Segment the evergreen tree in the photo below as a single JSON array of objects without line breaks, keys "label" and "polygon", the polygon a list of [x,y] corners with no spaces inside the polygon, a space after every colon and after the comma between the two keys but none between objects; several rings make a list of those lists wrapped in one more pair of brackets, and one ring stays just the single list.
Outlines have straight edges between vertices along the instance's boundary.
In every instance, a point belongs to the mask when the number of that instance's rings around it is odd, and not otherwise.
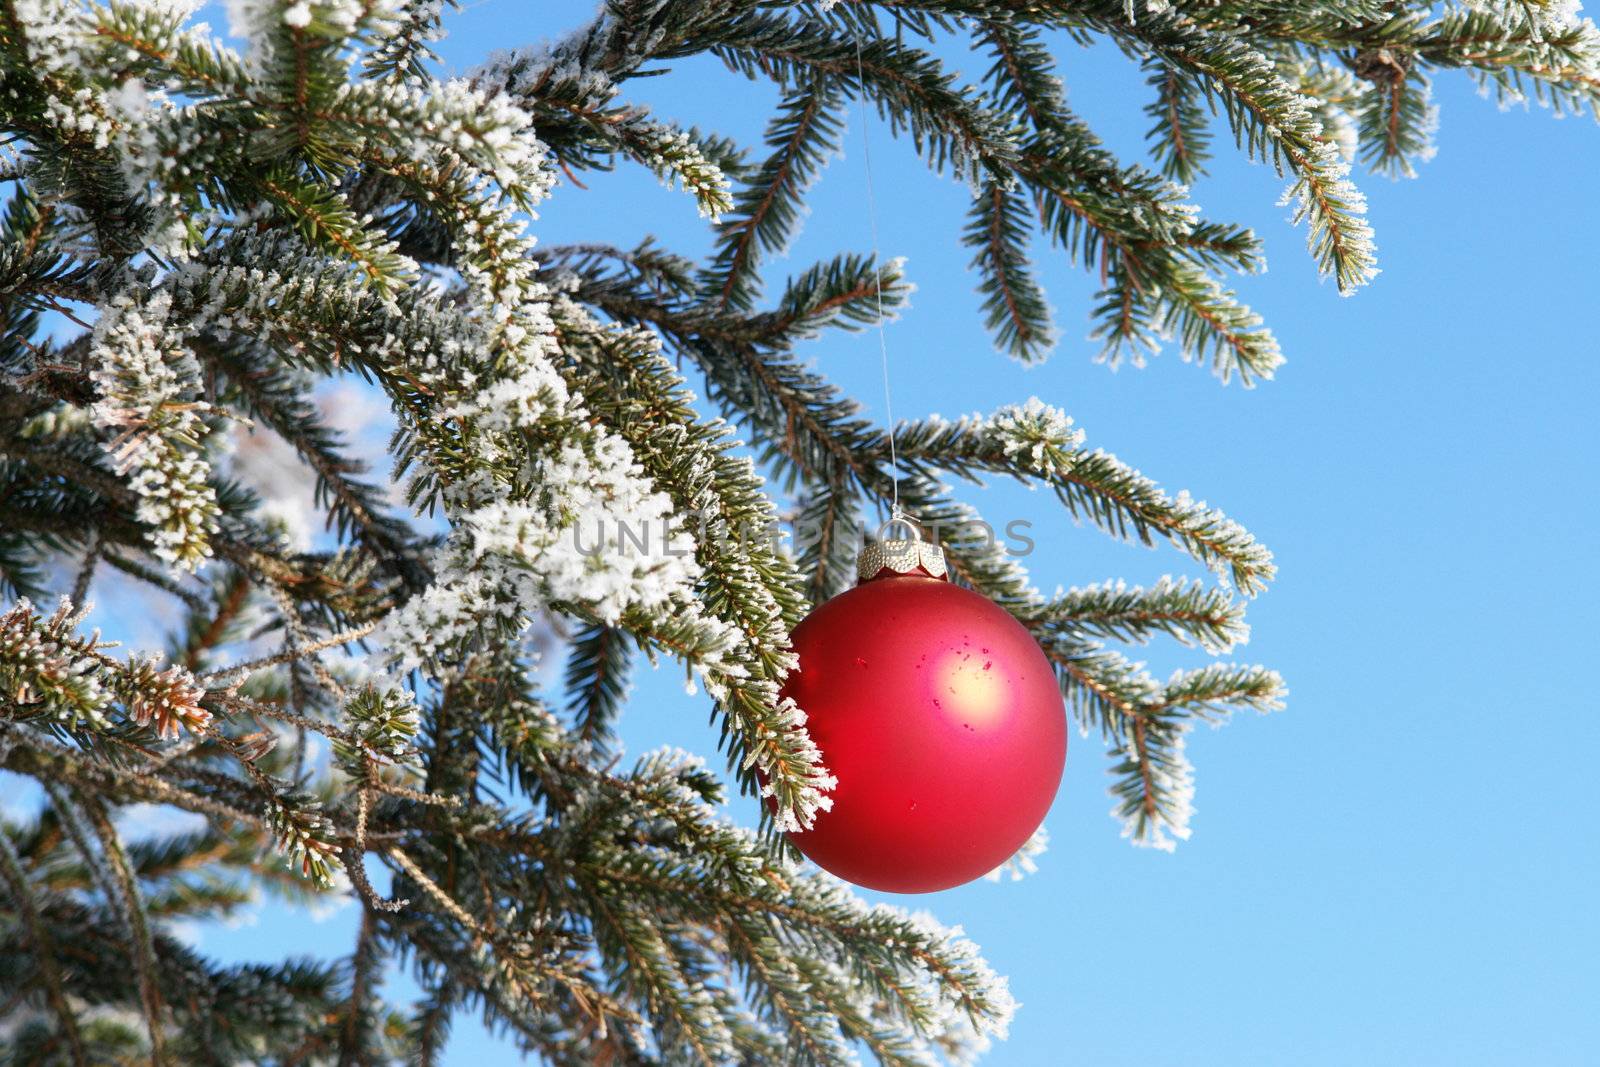
[{"label": "evergreen tree", "polygon": [[[1185,838],[1192,782],[1182,743],[1190,724],[1278,706],[1284,687],[1271,670],[1220,662],[1159,681],[1114,647],[1169,637],[1223,656],[1246,635],[1242,605],[1274,576],[1270,553],[1218,510],[1160,489],[1036,400],[979,419],[903,421],[891,438],[793,353],[801,339],[871,324],[909,291],[899,263],[845,253],[774,284],[767,263],[792,237],[807,189],[858,102],[974,195],[964,236],[996,343],[1020,361],[1043,358],[1055,332],[1025,246],[1038,233],[1100,282],[1095,329],[1108,359],[1140,359],[1167,338],[1226,383],[1269,380],[1281,359],[1274,337],[1220,279],[1261,265],[1251,231],[1202,218],[1186,197],[1220,137],[1279,170],[1317,268],[1349,293],[1377,271],[1351,161],[1404,176],[1429,152],[1434,72],[1459,67],[1496,96],[1591,112],[1600,104],[1600,36],[1568,0],[1472,0],[1464,6],[1369,0],[845,0],[841,2],[610,0],[594,22],[562,41],[507,53],[460,81],[434,75],[442,0],[233,0],[230,43],[194,21],[185,0],[0,0],[0,115],[7,137],[0,306],[0,768],[40,783],[41,814],[0,831],[0,986],[12,1064],[436,1063],[454,1016],[471,1010],[550,1063],[838,1062],[862,1050],[892,1065],[966,1058],[1007,1025],[1007,989],[957,931],[878,905],[793,862],[778,831],[809,826],[833,786],[797,707],[779,697],[794,622],[845,585],[867,513],[894,497],[923,526],[956,529],[977,515],[946,483],[1004,476],[1050,487],[1069,511],[1119,538],[1171,544],[1217,578],[1040,594],[1014,560],[982,543],[949,544],[955,576],[1012,610],[1048,653],[1077,722],[1108,740],[1116,812],[1137,844]],[[655,245],[533,248],[527,222],[560,182],[625,161],[680,187],[716,228],[715,254],[698,264]],[[758,831],[722,819],[720,778],[682,752],[618,763],[614,728],[639,655],[679,661],[709,693],[735,780],[766,798]],[[225,916],[263,888],[299,901],[350,891],[362,901],[359,937],[342,963],[216,964],[173,937],[174,920]],[[783,94],[762,146],[658,121],[626,96],[629,82],[702,52]],[[1110,41],[1149,73],[1152,166],[1117,160],[1068,106],[1047,40]],[[272,431],[303,464],[331,533],[326,550],[297,549],[221,446],[241,420]],[[400,516],[314,402],[318,383],[352,372],[384,393],[400,426],[391,448],[410,508]],[[164,657],[116,651],[82,626],[96,574],[115,569],[186,613]],[[584,551],[577,533],[672,523],[692,552]],[[138,802],[202,816],[196,832],[126,841],[115,813]],[[567,633],[565,692],[538,692],[530,669],[532,633]],[[411,1006],[382,1001],[379,972],[392,959],[411,968],[426,996]],[[802,517],[792,552],[761,536],[782,508]],[[939,59],[953,41],[982,61],[973,86]]]}]

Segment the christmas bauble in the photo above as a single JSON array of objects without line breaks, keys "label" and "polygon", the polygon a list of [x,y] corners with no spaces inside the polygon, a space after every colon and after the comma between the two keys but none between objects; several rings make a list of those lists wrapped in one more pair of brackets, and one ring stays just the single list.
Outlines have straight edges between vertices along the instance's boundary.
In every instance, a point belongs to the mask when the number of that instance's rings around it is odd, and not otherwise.
[{"label": "christmas bauble", "polygon": [[1068,733],[1063,700],[1051,665],[1027,630],[993,601],[948,581],[942,553],[916,538],[869,543],[861,558],[861,584],[814,609],[795,629],[791,638],[800,663],[782,690],[805,711],[809,730],[837,784],[831,810],[818,813],[812,829],[789,835],[795,845],[820,866],[858,886],[913,894],[946,889],[982,876],[1009,859],[1043,821],[1063,773]]}]

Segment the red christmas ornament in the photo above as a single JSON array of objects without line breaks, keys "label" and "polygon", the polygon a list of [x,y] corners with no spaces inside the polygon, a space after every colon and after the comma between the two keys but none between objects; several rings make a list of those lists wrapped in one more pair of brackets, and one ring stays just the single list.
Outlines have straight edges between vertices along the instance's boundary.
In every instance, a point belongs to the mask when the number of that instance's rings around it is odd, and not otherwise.
[{"label": "red christmas ornament", "polygon": [[859,561],[861,584],[814,609],[795,629],[791,638],[800,663],[782,690],[806,712],[808,729],[837,783],[831,810],[819,812],[811,829],[788,836],[806,856],[837,876],[864,887],[900,893],[930,892],[957,886],[996,869],[1026,842],[1046,815],[1063,774],[1068,736],[1064,705],[1051,665],[1028,631],[1003,609],[979,594],[950,583],[939,547],[913,539],[869,543]]}]

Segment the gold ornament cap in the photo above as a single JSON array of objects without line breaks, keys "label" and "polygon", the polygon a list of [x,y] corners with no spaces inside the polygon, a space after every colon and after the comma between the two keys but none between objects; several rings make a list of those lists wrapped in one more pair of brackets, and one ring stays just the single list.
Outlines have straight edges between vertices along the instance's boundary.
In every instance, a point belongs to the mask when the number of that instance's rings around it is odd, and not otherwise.
[{"label": "gold ornament cap", "polygon": [[[948,566],[943,550],[939,545],[923,540],[920,529],[913,523],[902,516],[897,515],[879,527],[875,539],[865,543],[858,558],[858,581],[865,582],[886,574],[910,575],[919,573],[935,579],[948,580]],[[909,538],[885,537],[886,532],[893,532],[897,526],[910,533]]]}]

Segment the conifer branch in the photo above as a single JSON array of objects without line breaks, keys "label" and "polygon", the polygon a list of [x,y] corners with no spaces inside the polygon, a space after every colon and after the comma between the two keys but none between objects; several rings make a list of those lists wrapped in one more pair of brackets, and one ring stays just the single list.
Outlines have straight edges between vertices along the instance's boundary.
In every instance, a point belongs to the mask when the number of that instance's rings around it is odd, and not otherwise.
[{"label": "conifer branch", "polygon": [[573,637],[569,654],[566,679],[569,712],[573,717],[578,737],[594,744],[602,750],[608,749],[614,738],[615,722],[626,694],[631,661],[631,654],[622,631],[603,625],[591,625]]},{"label": "conifer branch", "polygon": [[1169,65],[1146,63],[1145,67],[1152,72],[1148,82],[1156,91],[1156,99],[1144,109],[1154,122],[1146,134],[1162,174],[1176,181],[1191,184],[1205,173],[1205,165],[1210,155],[1210,137],[1202,92],[1192,79]]},{"label": "conifer branch", "polygon": [[994,331],[1002,349],[1024,362],[1032,362],[1054,345],[1054,331],[1045,295],[1033,275],[1025,242],[1031,220],[1021,191],[993,181],[985,183],[974,202],[971,218],[964,240],[967,245],[976,249],[971,266],[979,270],[988,328]]},{"label": "conifer branch", "polygon": [[8,829],[0,829],[0,871],[31,945],[34,965],[41,977],[48,1001],[57,1019],[73,1067],[88,1067],[88,1061],[75,1013],[67,1000],[57,962],[57,949],[45,925],[28,884],[27,875],[12,843]]},{"label": "conifer branch", "polygon": [[1225,653],[1248,640],[1249,628],[1244,622],[1244,607],[1225,590],[1207,587],[1204,583],[1164,578],[1149,588],[1131,587],[1120,581],[1073,589],[1040,606],[1030,620],[1034,625],[1059,630],[1072,637],[1112,639],[1143,644],[1158,632],[1213,653]]},{"label": "conifer branch", "polygon": [[768,76],[787,88],[798,91],[820,76],[834,79],[873,100],[893,131],[908,133],[915,147],[937,171],[949,168],[958,177],[974,180],[986,172],[999,176],[1015,161],[1016,151],[997,115],[967,99],[931,55],[888,38],[852,42],[825,29],[797,35],[791,22],[772,14],[752,12],[720,23],[711,37],[711,51],[732,69],[751,78]]},{"label": "conifer branch", "polygon": [[853,489],[825,484],[814,488],[801,504],[796,523],[796,564],[806,581],[806,593],[809,601],[816,605],[847,589],[855,573],[855,558],[865,531]]},{"label": "conifer branch", "polygon": [[[1157,537],[1167,540],[1236,585],[1247,596],[1261,591],[1276,572],[1269,552],[1237,524],[1183,492],[1171,498],[1147,478],[1100,449],[1081,449],[1081,435],[1061,413],[1038,405],[1007,410],[994,420],[966,419],[955,422],[936,420],[904,424],[896,430],[899,461],[904,468],[931,475],[941,470],[974,480],[987,472],[1047,483],[1074,517],[1085,517],[1113,536],[1153,544]],[[887,439],[873,450],[881,461],[887,461]]]},{"label": "conifer branch", "polygon": [[828,157],[840,151],[841,120],[839,114],[840,96],[836,80],[821,77],[798,88],[782,102],[767,131],[767,144],[774,150],[734,196],[735,217],[722,222],[714,264],[702,280],[702,287],[722,310],[750,311],[756,294],[757,272],[763,254],[781,254],[795,234],[800,216],[800,194],[811,184]]},{"label": "conifer branch", "polygon": [[80,794],[75,799],[77,807],[84,812],[97,839],[112,876],[116,898],[107,902],[117,907],[128,930],[131,956],[150,1043],[152,1067],[159,1067],[167,1062],[165,1010],[162,998],[152,935],[141,892],[119,835],[98,798]]},{"label": "conifer branch", "polygon": [[1428,77],[1414,66],[1412,54],[1383,47],[1375,47],[1357,54],[1351,64],[1353,72],[1368,83],[1355,110],[1359,118],[1359,135],[1363,160],[1376,171],[1394,176],[1415,177],[1414,160],[1424,160],[1432,156],[1431,136],[1437,114],[1430,102]]}]

